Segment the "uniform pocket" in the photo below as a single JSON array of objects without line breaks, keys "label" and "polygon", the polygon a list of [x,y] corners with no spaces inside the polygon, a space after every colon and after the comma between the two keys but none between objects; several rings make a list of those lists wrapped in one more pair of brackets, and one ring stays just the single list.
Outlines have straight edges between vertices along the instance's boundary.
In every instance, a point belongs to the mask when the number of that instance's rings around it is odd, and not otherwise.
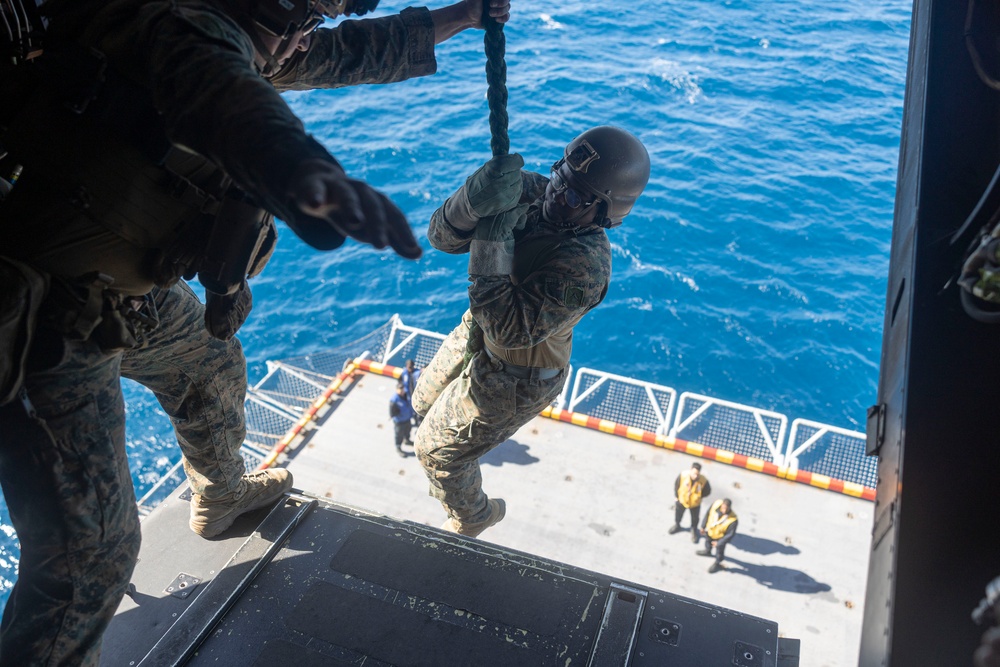
[{"label": "uniform pocket", "polygon": [[[70,412],[44,418],[54,443],[53,477],[57,495],[65,516],[71,551],[93,548],[99,543],[120,539],[136,519],[135,497],[124,449],[124,442],[116,442],[101,416],[97,400],[92,396]],[[111,416],[112,421],[124,423],[123,415],[119,414]]]},{"label": "uniform pocket", "polygon": [[32,338],[35,332],[37,312],[48,290],[48,278],[28,265],[0,256],[0,406],[12,401],[20,389],[24,379]]}]

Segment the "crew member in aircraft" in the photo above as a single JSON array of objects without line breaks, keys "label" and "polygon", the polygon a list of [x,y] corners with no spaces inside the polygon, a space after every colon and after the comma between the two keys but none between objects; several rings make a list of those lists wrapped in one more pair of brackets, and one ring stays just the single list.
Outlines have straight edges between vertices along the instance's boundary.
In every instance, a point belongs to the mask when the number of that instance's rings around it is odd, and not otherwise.
[{"label": "crew member in aircraft", "polygon": [[715,560],[708,570],[711,574],[725,568],[722,565],[726,545],[731,541],[737,530],[738,518],[732,508],[732,503],[730,499],[726,498],[714,502],[702,520],[701,534],[705,536],[706,541],[703,549],[697,551],[697,555],[712,556],[712,548],[716,549]]},{"label": "crew member in aircraft", "polygon": [[[242,513],[275,502],[293,483],[284,469],[246,473],[239,449],[245,438],[246,361],[235,333],[252,307],[246,280],[261,271],[276,241],[272,215],[280,216],[302,240],[322,251],[337,248],[347,237],[415,259],[422,252],[402,213],[387,197],[347,173],[325,148],[306,133],[278,91],[394,82],[435,72],[435,43],[482,24],[482,0],[463,0],[439,9],[410,8],[397,15],[342,23],[333,29],[317,29],[329,17],[371,11],[378,0],[48,0],[42,8],[49,18],[42,56],[26,64],[4,57],[0,74],[0,173],[21,175],[0,204],[0,481],[22,549],[18,576],[0,625],[0,665],[97,665],[102,635],[127,587],[141,543],[136,503],[126,452],[121,377],[132,378],[152,389],[175,429],[192,491],[190,529],[205,538],[221,534]],[[489,15],[507,21],[509,0],[491,0]],[[184,281],[197,275],[208,293],[204,306]],[[0,47],[12,46],[13,32],[0,29]]]},{"label": "crew member in aircraft", "polygon": [[447,253],[468,253],[469,309],[422,373],[413,397],[414,410],[425,416],[415,438],[415,451],[430,481],[430,494],[441,502],[447,514],[443,529],[474,537],[504,518],[505,502],[483,493],[479,459],[552,403],[565,384],[574,326],[605,297],[610,279],[611,253],[606,230],[620,225],[647,184],[651,168],[648,153],[638,138],[618,127],[602,126],[588,130],[570,142],[548,176],[522,170],[524,160],[516,154],[493,158],[480,168],[432,216],[427,234],[432,246]]},{"label": "crew member in aircraft", "polygon": [[680,523],[685,513],[689,510],[691,519],[691,541],[697,543],[699,538],[699,531],[698,524],[702,500],[711,494],[711,486],[706,477],[701,474],[701,463],[693,462],[690,469],[679,474],[674,484],[675,502],[674,506],[675,524],[667,531],[673,535],[681,530]]}]

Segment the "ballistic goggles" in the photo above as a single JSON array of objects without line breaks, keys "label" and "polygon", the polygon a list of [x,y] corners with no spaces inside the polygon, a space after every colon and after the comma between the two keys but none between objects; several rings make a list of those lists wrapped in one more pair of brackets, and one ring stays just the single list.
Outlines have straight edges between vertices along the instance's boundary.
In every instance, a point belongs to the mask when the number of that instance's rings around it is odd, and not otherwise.
[{"label": "ballistic goggles", "polygon": [[567,179],[560,173],[560,168],[565,164],[565,160],[559,160],[552,167],[550,176],[550,180],[554,190],[554,194],[562,194],[567,205],[571,208],[575,209],[588,207],[594,204],[597,198],[592,195],[588,201],[579,190],[571,186]]}]

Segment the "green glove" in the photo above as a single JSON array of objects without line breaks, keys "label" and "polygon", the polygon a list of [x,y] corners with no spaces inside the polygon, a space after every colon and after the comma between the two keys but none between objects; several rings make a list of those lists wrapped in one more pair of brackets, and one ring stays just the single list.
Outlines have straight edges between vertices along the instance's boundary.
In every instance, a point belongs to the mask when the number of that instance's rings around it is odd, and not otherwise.
[{"label": "green glove", "polygon": [[991,235],[982,237],[978,246],[965,260],[958,284],[972,295],[990,303],[996,304],[1000,303],[1000,239],[993,235],[1000,233],[1000,226]]},{"label": "green glove", "polygon": [[480,220],[475,228],[470,246],[469,275],[509,275],[513,269],[514,247],[514,230],[524,226],[528,204],[520,204],[511,209]]},{"label": "green glove", "polygon": [[510,209],[481,219],[474,230],[473,239],[488,241],[497,241],[513,243],[513,233],[515,229],[523,228],[525,221],[528,204],[521,204]]},{"label": "green glove", "polygon": [[465,186],[470,205],[477,216],[483,218],[495,215],[515,206],[520,198],[522,189],[521,169],[524,165],[523,158],[517,153],[495,157],[488,161],[467,179]]}]

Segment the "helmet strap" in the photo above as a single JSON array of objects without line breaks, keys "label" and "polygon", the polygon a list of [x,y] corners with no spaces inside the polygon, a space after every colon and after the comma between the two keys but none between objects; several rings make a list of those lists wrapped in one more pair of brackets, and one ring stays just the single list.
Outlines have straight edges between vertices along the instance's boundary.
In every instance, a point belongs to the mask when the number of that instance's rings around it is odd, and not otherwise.
[{"label": "helmet strap", "polygon": [[264,44],[255,26],[251,30],[247,31],[255,48],[258,57],[263,63],[258,62],[255,57],[255,62],[262,76],[266,78],[275,74],[280,69],[280,65],[274,55],[283,50],[288,41],[288,38],[283,39],[276,48],[274,53]]},{"label": "helmet strap", "polygon": [[[598,210],[598,215],[593,222],[581,226],[577,223],[587,212],[589,208],[582,208],[574,215],[568,219],[558,220],[551,219],[546,215],[543,207],[541,213],[543,218],[549,223],[559,228],[573,233],[578,234],[593,226],[603,226],[607,219],[603,210]],[[594,205],[605,207],[604,202],[598,201]]]}]

